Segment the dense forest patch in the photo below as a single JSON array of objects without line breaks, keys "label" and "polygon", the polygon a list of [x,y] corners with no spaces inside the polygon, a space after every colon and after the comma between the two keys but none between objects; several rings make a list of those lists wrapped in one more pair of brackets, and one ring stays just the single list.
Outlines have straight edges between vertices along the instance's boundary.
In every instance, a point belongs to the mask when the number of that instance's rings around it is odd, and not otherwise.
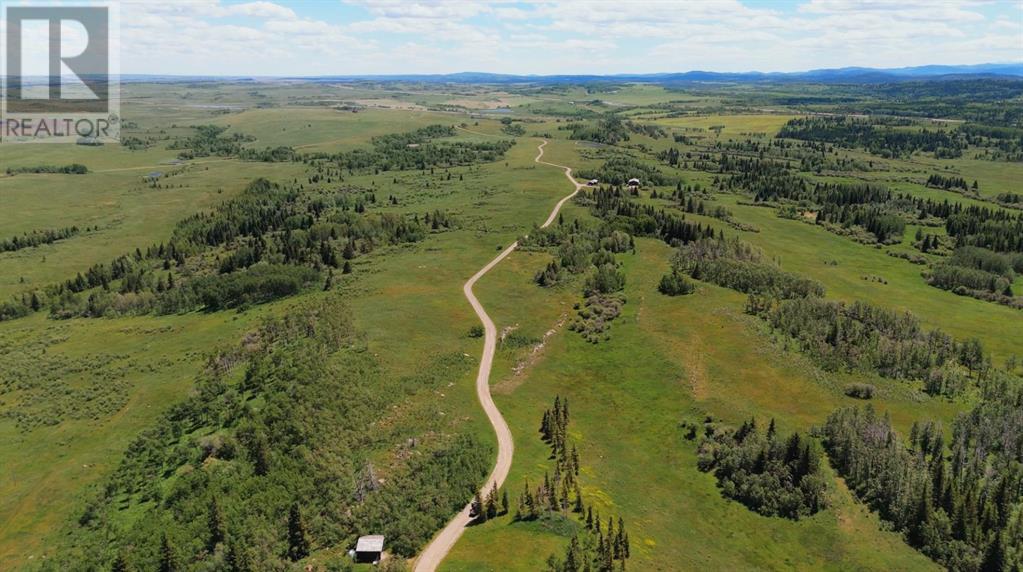
[{"label": "dense forest patch", "polygon": [[932,422],[914,424],[908,438],[896,434],[887,415],[879,416],[872,408],[845,408],[832,413],[822,429],[826,449],[836,469],[843,475],[855,493],[905,536],[906,541],[949,569],[967,571],[1008,571],[1023,568],[1023,422],[1020,379],[1003,374],[992,377],[983,387],[983,399],[968,413],[955,420],[949,445],[941,426]]},{"label": "dense forest patch", "polygon": [[706,472],[713,472],[724,495],[740,502],[759,514],[796,519],[814,514],[826,507],[828,484],[822,472],[821,454],[818,444],[796,432],[785,439],[778,435],[773,418],[764,434],[758,427],[755,419],[750,419],[737,429],[727,428],[708,423],[705,436],[699,445],[699,468]]},{"label": "dense forest patch", "polygon": [[438,433],[407,443],[382,479],[370,454],[376,448],[393,448],[395,436],[375,424],[395,399],[440,376],[466,371],[467,360],[440,361],[438,371],[419,377],[393,379],[381,374],[374,358],[364,350],[347,312],[336,298],[305,305],[285,318],[270,319],[235,349],[211,359],[192,396],[173,406],[152,428],[143,432],[129,447],[119,468],[95,493],[62,538],[61,556],[45,561],[43,569],[108,568],[118,557],[136,569],[166,569],[169,563],[184,567],[238,568],[242,562],[258,568],[281,568],[317,549],[347,544],[361,533],[387,534],[390,551],[411,556],[443,522],[472,496],[488,470],[490,452],[471,435]]}]

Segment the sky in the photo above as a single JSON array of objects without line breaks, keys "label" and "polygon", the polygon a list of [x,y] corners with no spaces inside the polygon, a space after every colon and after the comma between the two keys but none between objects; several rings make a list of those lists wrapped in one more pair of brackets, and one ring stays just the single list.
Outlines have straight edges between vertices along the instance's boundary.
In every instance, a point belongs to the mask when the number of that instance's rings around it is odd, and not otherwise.
[{"label": "sky", "polygon": [[424,2],[393,0],[147,0],[120,1],[120,72],[127,74],[302,76],[363,74],[446,73],[465,71],[524,74],[599,74],[695,71],[789,71],[848,66],[886,67],[1023,61],[1023,0],[990,1],[974,0],[818,0],[766,1],[761,0],[494,2]]}]

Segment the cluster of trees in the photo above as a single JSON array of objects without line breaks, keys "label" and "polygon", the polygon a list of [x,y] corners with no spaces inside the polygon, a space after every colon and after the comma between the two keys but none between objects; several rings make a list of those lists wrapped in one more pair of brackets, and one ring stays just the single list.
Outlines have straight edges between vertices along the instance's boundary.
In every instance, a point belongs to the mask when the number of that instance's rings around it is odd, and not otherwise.
[{"label": "cluster of trees", "polygon": [[22,235],[0,240],[0,252],[10,252],[50,243],[69,238],[79,233],[80,229],[76,226],[71,226],[58,229],[35,230],[27,232]]},{"label": "cluster of trees", "polygon": [[[211,311],[265,302],[296,293],[319,277],[319,270],[352,272],[352,260],[382,245],[418,242],[430,231],[451,228],[455,221],[444,212],[436,211],[409,216],[386,213],[366,213],[366,206],[377,202],[374,193],[351,189],[306,190],[302,185],[283,186],[257,178],[237,197],[219,205],[212,211],[195,214],[178,223],[169,241],[119,257],[108,264],[98,264],[60,284],[48,287],[24,302],[32,310],[48,304],[54,317],[98,316],[155,312],[170,313],[202,308]],[[200,263],[212,254],[216,264]]]},{"label": "cluster of trees", "polygon": [[436,167],[453,167],[495,161],[501,158],[515,144],[514,140],[471,142],[439,142],[434,140],[455,135],[454,126],[433,125],[409,132],[383,135],[371,139],[371,149],[358,149],[333,154],[319,153],[302,155],[301,160],[311,166],[320,175],[330,178],[345,173],[356,173],[410,170],[423,170]]},{"label": "cluster of trees", "polygon": [[45,174],[88,174],[88,169],[86,165],[76,163],[60,166],[52,165],[27,166],[21,167],[9,167],[5,170],[7,175],[12,175],[22,173]]},{"label": "cluster of trees", "polygon": [[1001,252],[1023,252],[1023,214],[1012,213],[1004,209],[983,207],[975,205],[957,209],[946,217],[945,226],[947,233],[955,238],[957,246],[978,246]]},{"label": "cluster of trees", "polygon": [[640,180],[643,186],[658,186],[675,185],[679,179],[665,174],[655,167],[640,161],[628,155],[618,153],[614,153],[605,160],[601,167],[595,170],[584,169],[577,172],[578,177],[585,179],[596,179],[605,185],[618,186],[624,185],[631,179],[635,178]]},{"label": "cluster of trees", "polygon": [[906,218],[924,218],[951,208],[947,202],[942,206],[931,201],[893,193],[887,188],[869,184],[854,184],[812,183],[788,167],[786,163],[767,159],[735,158],[723,155],[720,161],[721,173],[731,173],[731,177],[715,178],[716,187],[726,190],[740,190],[751,194],[757,202],[787,201],[807,210],[817,210],[816,222],[828,229],[846,234],[843,230],[853,227],[862,229],[872,235],[876,241],[884,243],[901,240]]},{"label": "cluster of trees", "polygon": [[510,117],[506,117],[501,120],[502,125],[501,129],[502,133],[514,137],[525,136],[526,130],[521,124],[514,121]]},{"label": "cluster of trees", "polygon": [[926,390],[932,394],[955,395],[966,389],[973,377],[982,377],[990,371],[990,359],[977,339],[960,342],[940,330],[924,330],[917,318],[908,312],[902,313],[857,301],[851,304],[812,297],[777,300],[766,296],[750,295],[747,305],[747,312],[761,317],[775,330],[795,341],[801,350],[809,354],[826,370],[852,370],[871,371],[888,378],[924,380]]},{"label": "cluster of trees", "polygon": [[713,227],[687,221],[683,215],[647,204],[640,204],[632,199],[620,189],[595,189],[591,191],[581,191],[576,199],[583,204],[588,204],[592,213],[610,224],[613,228],[620,229],[634,236],[658,237],[668,244],[676,246],[704,238],[711,238],[715,236]]},{"label": "cluster of trees", "polygon": [[196,131],[192,136],[177,139],[167,146],[169,150],[180,150],[179,158],[184,159],[213,156],[224,157],[237,156],[242,150],[242,143],[256,141],[254,137],[240,133],[225,134],[228,128],[223,126],[209,125],[199,125],[192,128]]},{"label": "cluster of trees", "polygon": [[858,205],[836,206],[830,204],[825,206],[817,213],[816,222],[821,225],[826,227],[830,224],[838,225],[843,228],[858,227],[863,229],[872,235],[879,242],[883,244],[901,243],[907,222],[901,216],[884,207],[865,205]]},{"label": "cluster of trees", "polygon": [[98,317],[122,315],[138,315],[150,313],[167,314],[190,311],[199,308],[210,312],[261,304],[297,294],[320,280],[320,272],[312,268],[294,265],[260,264],[238,270],[232,273],[200,276],[177,285],[171,273],[155,278],[156,274],[131,273],[126,275],[119,290],[101,288],[84,295],[75,295],[68,290],[50,303],[51,316],[60,319],[76,317]]},{"label": "cluster of trees", "polygon": [[663,127],[653,124],[642,124],[629,120],[624,122],[625,126],[630,132],[650,137],[654,139],[660,139],[668,136],[667,132]]},{"label": "cluster of trees", "polygon": [[507,491],[502,491],[500,496],[495,482],[485,498],[480,492],[477,492],[473,500],[470,514],[475,517],[475,522],[483,523],[499,515],[507,514],[509,510],[509,503]]},{"label": "cluster of trees", "polygon": [[586,273],[582,286],[583,302],[576,304],[577,318],[569,327],[594,343],[608,337],[607,331],[612,321],[619,315],[625,299],[619,292],[624,289],[626,277],[614,255],[635,249],[633,237],[626,232],[615,230],[607,223],[587,225],[576,219],[570,224],[566,224],[563,217],[559,217],[557,224],[542,229],[535,226],[530,234],[520,238],[519,243],[523,248],[542,249],[554,249],[554,259],[534,276],[535,283],[546,288],[563,283],[572,276]]},{"label": "cluster of trees", "polygon": [[617,116],[613,114],[607,114],[593,123],[584,123],[578,122],[570,123],[558,128],[570,131],[569,139],[590,141],[610,145],[615,145],[630,138],[629,131],[624,122]]},{"label": "cluster of trees", "polygon": [[996,202],[1002,205],[1017,208],[1023,208],[1023,193],[1005,192],[1007,193],[999,193],[995,198]]},{"label": "cluster of trees", "polygon": [[580,468],[578,451],[574,444],[569,448],[567,433],[570,416],[568,400],[556,395],[552,407],[544,411],[539,431],[544,442],[550,446],[551,451],[550,460],[554,461],[553,479],[549,473],[545,473],[544,482],[531,490],[527,479],[523,492],[519,497],[515,520],[532,520],[545,515],[561,514],[566,515],[570,510],[583,515],[584,504],[578,480]]},{"label": "cluster of trees", "polygon": [[687,295],[695,292],[695,285],[685,277],[685,275],[673,268],[669,273],[664,275],[661,279],[658,286],[658,291],[665,295],[672,296]]},{"label": "cluster of trees", "polygon": [[[1017,275],[1023,272],[1023,253],[999,253],[983,248],[971,246],[965,246],[956,249],[951,256],[934,266],[931,270],[927,279],[930,285],[962,295],[968,295],[985,299],[994,299],[1008,305],[1013,305],[1017,302],[1012,286]],[[1017,305],[1023,309],[1023,300]]]},{"label": "cluster of trees", "polygon": [[705,238],[684,244],[679,247],[672,261],[672,273],[685,273],[695,279],[705,281],[746,293],[767,295],[784,299],[822,296],[825,290],[819,282],[782,270],[772,262],[765,260],[760,250],[736,237],[732,239],[718,238]]},{"label": "cluster of trees", "polygon": [[[959,118],[994,126],[1023,126],[1023,111],[1011,104],[1023,91],[1018,82],[999,78],[984,78],[947,81],[906,81],[872,84],[834,86],[832,98],[824,103],[840,103],[838,109],[843,113],[872,114],[878,116],[905,116],[927,118]],[[796,102],[801,103],[802,97]]]},{"label": "cluster of trees", "polygon": [[599,514],[594,513],[592,507],[585,504],[579,484],[580,464],[578,451],[574,443],[570,449],[567,435],[570,417],[568,399],[556,395],[552,407],[544,411],[539,430],[541,437],[551,448],[550,460],[554,461],[554,474],[545,473],[544,482],[533,489],[526,480],[523,492],[519,497],[515,520],[534,520],[538,518],[564,518],[573,512],[585,524],[581,533],[574,535],[562,559],[552,554],[547,563],[550,572],[581,572],[585,570],[605,572],[616,572],[623,570],[630,553],[628,534],[623,520],[619,516],[616,527],[614,519],[609,517],[605,528]]},{"label": "cluster of trees", "polygon": [[540,228],[535,225],[529,234],[519,238],[519,245],[525,249],[542,249],[552,251],[554,258],[546,267],[534,276],[535,282],[541,286],[549,287],[561,284],[571,276],[590,272],[588,283],[600,283],[597,291],[608,294],[621,288],[609,288],[604,284],[605,280],[597,280],[593,277],[601,273],[601,269],[611,266],[603,274],[618,272],[615,254],[635,250],[634,238],[628,233],[613,229],[607,224],[587,225],[576,219],[567,225],[562,215],[556,224],[545,228]]},{"label": "cluster of trees", "polygon": [[981,158],[1017,162],[1023,160],[1023,130],[1017,124],[1016,128],[1005,123],[992,122],[991,124],[965,123],[959,127],[958,131],[966,135],[968,141],[972,145],[984,148],[984,153],[978,156]]},{"label": "cluster of trees", "polygon": [[614,519],[609,517],[605,528],[602,524],[599,515],[594,518],[591,510],[587,517],[585,526],[581,534],[574,535],[565,551],[563,559],[551,554],[547,561],[547,572],[621,572],[625,570],[627,561],[630,556],[630,547],[628,535],[623,519],[619,517],[616,528]]},{"label": "cluster of trees", "polygon": [[[951,176],[947,177],[939,174],[932,174],[927,178],[926,186],[936,188],[947,190],[958,189],[964,192],[969,191],[971,187],[964,178]],[[975,192],[980,187],[975,179],[972,188]]]},{"label": "cluster of trees", "polygon": [[946,445],[945,432],[938,423],[915,423],[907,440],[894,433],[888,415],[880,416],[870,406],[846,408],[831,413],[822,430],[824,444],[833,465],[846,480],[853,492],[904,535],[907,542],[950,570],[1006,572],[1023,568],[1023,419],[1019,414],[1023,401],[1019,379],[1011,380],[1004,374],[986,385],[983,398],[973,410],[955,420],[950,446]]},{"label": "cluster of trees", "polygon": [[707,434],[699,446],[699,469],[705,472],[713,471],[724,495],[738,501],[759,514],[796,519],[814,514],[826,507],[828,485],[821,468],[821,455],[818,445],[796,432],[785,439],[778,436],[773,418],[764,434],[758,427],[755,419],[750,419],[737,430],[707,425]]},{"label": "cluster of trees", "polygon": [[919,151],[933,152],[937,158],[953,158],[961,156],[968,145],[967,137],[961,132],[954,130],[905,129],[903,125],[889,126],[885,120],[856,118],[845,116],[817,116],[791,119],[779,131],[776,137],[833,143],[849,147],[861,147],[873,154],[888,158],[905,157]]},{"label": "cluster of trees", "polygon": [[390,468],[386,482],[377,478],[369,462],[370,450],[393,445],[393,434],[373,429],[400,396],[455,372],[442,366],[439,377],[392,378],[382,375],[372,355],[357,348],[359,337],[348,311],[332,298],[301,306],[288,316],[269,320],[240,347],[212,357],[190,397],[170,407],[154,426],[142,432],[128,447],[122,462],[60,536],[55,555],[41,564],[43,570],[108,569],[115,561],[134,569],[203,569],[244,570],[285,569],[317,548],[349,544],[360,534],[385,533],[391,553],[412,555],[478,489],[489,467],[489,449],[467,433],[415,443],[416,453],[400,457]]}]

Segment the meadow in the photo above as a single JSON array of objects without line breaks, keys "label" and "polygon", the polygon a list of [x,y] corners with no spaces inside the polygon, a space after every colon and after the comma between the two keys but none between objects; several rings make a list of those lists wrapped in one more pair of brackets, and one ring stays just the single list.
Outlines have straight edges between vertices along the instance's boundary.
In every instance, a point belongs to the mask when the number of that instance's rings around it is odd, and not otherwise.
[{"label": "meadow", "polygon": [[[177,222],[239,195],[256,179],[308,185],[309,190],[358,188],[375,196],[367,215],[417,218],[438,211],[455,222],[412,243],[384,244],[351,260],[351,271],[328,284],[351,310],[360,341],[383,381],[370,394],[401,386],[401,395],[388,395],[354,457],[369,460],[384,481],[405,468],[407,444],[470,435],[493,449],[494,435],[476,400],[473,384],[482,341],[471,332],[478,320],[461,293],[462,284],[499,251],[532,230],[570,188],[559,169],[533,163],[542,137],[550,140],[543,159],[584,171],[598,171],[608,157],[621,153],[688,184],[710,189],[720,174],[693,162],[676,169],[657,157],[669,149],[716,155],[724,145],[769,141],[801,108],[750,107],[747,88],[674,89],[623,84],[602,89],[474,86],[456,90],[434,85],[303,84],[130,84],[124,104],[125,134],[145,142],[141,147],[23,146],[4,151],[4,168],[81,163],[89,169],[84,175],[18,173],[0,176],[0,197],[11,207],[0,213],[0,240],[37,230],[78,226],[82,232],[52,243],[0,254],[0,298],[7,299],[69,279],[92,266],[168,240]],[[837,408],[861,403],[844,392],[852,382],[875,385],[874,408],[890,413],[895,429],[905,435],[916,420],[937,419],[947,427],[978,398],[974,391],[954,398],[927,395],[919,381],[893,380],[860,371],[826,371],[744,310],[746,295],[697,279],[695,294],[671,298],[657,291],[675,250],[659,239],[635,237],[636,251],[617,254],[625,280],[623,313],[610,324],[609,339],[593,344],[569,328],[581,298],[582,276],[548,289],[533,280],[553,258],[543,249],[515,252],[477,284],[476,293],[502,333],[491,380],[495,401],[512,429],[517,447],[506,490],[514,504],[525,483],[541,483],[552,462],[536,428],[555,395],[570,400],[573,416],[569,438],[580,449],[582,496],[601,516],[623,517],[633,542],[629,566],[644,569],[924,570],[937,568],[860,502],[827,465],[829,508],[800,520],[761,516],[723,495],[711,474],[698,470],[698,441],[685,436],[690,425],[775,420],[781,433],[813,431]],[[247,340],[265,319],[290,315],[305,302],[332,299],[317,286],[291,298],[233,310],[55,320],[45,310],[0,324],[0,569],[34,569],[65,553],[69,540],[93,537],[75,521],[121,462],[131,441],[189,396],[214,355]],[[782,269],[820,281],[829,299],[867,302],[917,315],[925,326],[982,342],[998,367],[1023,352],[1020,310],[927,286],[920,267],[885,251],[915,252],[910,224],[901,243],[883,247],[865,244],[751,203],[742,194],[707,191],[706,205],[727,207],[734,221],[686,212],[686,219],[753,244]],[[440,124],[456,128],[448,144],[516,141],[498,161],[405,171],[351,170],[314,184],[311,166],[300,161],[243,161],[229,154],[181,160],[173,142],[192,135],[196,125],[214,125],[247,137],[245,150],[288,147],[299,153],[342,153],[368,149],[378,137]],[[834,150],[836,159],[876,163],[874,170],[834,169],[806,175],[816,181],[881,183],[917,197],[981,206],[1023,177],[1019,163],[915,154],[907,158],[879,158],[859,149]],[[515,521],[508,514],[469,528],[442,566],[443,570],[535,570],[564,549],[581,525],[577,517]],[[570,139],[570,124],[613,112],[664,132],[635,131],[615,146]],[[926,187],[922,183],[933,171],[979,180],[980,200]],[[312,555],[301,562],[321,569],[337,563],[349,545],[314,540]],[[642,187],[634,201],[682,214],[668,199],[675,186]],[[566,222],[598,223],[588,205],[572,201],[562,213]],[[128,525],[150,507],[125,496],[115,521]],[[510,135],[509,124],[523,126],[525,135]]]}]

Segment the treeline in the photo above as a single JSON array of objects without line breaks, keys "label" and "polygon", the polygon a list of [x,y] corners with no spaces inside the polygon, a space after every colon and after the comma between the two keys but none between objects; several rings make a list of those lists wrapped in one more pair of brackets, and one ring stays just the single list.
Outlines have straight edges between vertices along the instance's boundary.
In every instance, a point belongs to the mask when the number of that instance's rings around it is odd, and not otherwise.
[{"label": "treeline", "polygon": [[967,136],[955,130],[902,129],[883,124],[873,119],[863,119],[844,116],[814,116],[789,120],[779,131],[775,137],[833,143],[849,147],[861,147],[873,154],[887,158],[906,157],[920,151],[933,152],[937,158],[959,158],[968,145]]},{"label": "treeline", "polygon": [[28,166],[22,167],[9,167],[5,170],[7,175],[13,175],[22,173],[43,174],[87,174],[89,171],[85,165],[76,163],[61,166],[51,165]]},{"label": "treeline", "polygon": [[[351,544],[359,534],[386,534],[391,554],[412,556],[479,487],[489,467],[489,449],[466,432],[419,440],[389,467],[386,481],[377,477],[370,461],[374,449],[393,446],[393,434],[374,429],[398,397],[457,373],[448,366],[407,379],[383,376],[371,353],[362,351],[349,313],[333,298],[300,307],[286,317],[269,320],[235,349],[213,357],[189,398],[170,407],[153,427],[142,432],[128,447],[118,469],[98,487],[71,523],[59,534],[53,555],[40,564],[42,570],[99,569],[173,570],[196,569],[241,570],[286,569],[315,550]],[[358,399],[337,399],[358,394]]]},{"label": "treeline", "polygon": [[580,465],[578,450],[574,444],[569,449],[568,428],[570,418],[568,400],[556,395],[552,408],[545,410],[540,426],[541,437],[551,448],[550,460],[554,461],[554,474],[545,473],[544,482],[533,489],[526,480],[515,515],[515,520],[534,520],[540,518],[566,518],[573,512],[583,523],[583,530],[573,536],[562,558],[552,554],[546,563],[549,572],[578,572],[582,570],[597,572],[617,572],[623,569],[630,555],[629,537],[622,518],[615,520],[609,516],[605,527],[599,514],[594,513],[592,507],[585,504],[579,483]]},{"label": "treeline", "polygon": [[[886,188],[868,184],[853,184],[811,183],[789,168],[786,163],[770,160],[735,158],[723,155],[720,160],[721,173],[730,173],[731,177],[716,177],[715,185],[722,190],[740,190],[751,194],[756,202],[785,201],[816,209],[815,222],[834,232],[848,234],[847,229],[857,228],[869,233],[874,241],[889,243],[901,240],[907,218],[914,218],[919,211],[921,217],[931,216],[931,212],[944,212],[941,204],[904,195],[896,195]],[[944,210],[952,209],[946,201]]]},{"label": "treeline", "polygon": [[136,315],[154,312],[160,314],[187,312],[200,308],[208,312],[252,306],[295,295],[321,281],[320,272],[312,268],[292,265],[260,264],[229,273],[197,277],[176,287],[172,274],[168,274],[166,282],[161,276],[155,286],[143,286],[140,278],[135,286],[128,279],[119,291],[100,290],[86,296],[62,296],[52,307],[52,316],[58,318]]},{"label": "treeline", "polygon": [[69,238],[79,233],[80,229],[76,226],[72,226],[58,229],[34,230],[19,236],[15,236],[7,239],[0,240],[0,252],[10,252],[51,243]]},{"label": "treeline", "polygon": [[736,238],[728,239],[717,237],[709,237],[682,244],[672,259],[672,274],[685,273],[693,278],[742,292],[770,296],[784,299],[823,296],[824,288],[820,283],[782,270],[764,258],[760,250]]},{"label": "treeline", "polygon": [[839,110],[844,113],[870,114],[875,116],[896,115],[926,118],[959,118],[988,125],[1023,127],[1023,110],[1012,104],[1023,92],[1023,85],[1018,79],[994,78],[979,79],[955,79],[944,81],[925,80],[892,82],[883,84],[843,85],[830,88],[835,91]]},{"label": "treeline", "polygon": [[760,432],[755,419],[749,419],[738,430],[707,424],[706,435],[700,443],[698,465],[701,471],[714,473],[723,495],[738,501],[759,514],[796,519],[814,514],[826,507],[828,485],[821,468],[822,462],[818,445],[797,432],[786,438],[778,436],[773,418],[765,432]]},{"label": "treeline", "polygon": [[888,415],[880,416],[870,407],[841,409],[831,414],[821,431],[831,462],[856,495],[905,536],[907,542],[950,570],[969,572],[1010,572],[1023,568],[1023,426],[1021,380],[1002,374],[984,384],[981,401],[968,413],[960,415],[953,424],[951,443],[946,447],[945,434],[939,423],[915,423],[907,439],[895,434]]},{"label": "treeline", "polygon": [[434,139],[455,136],[453,126],[433,125],[409,132],[383,135],[371,139],[371,149],[358,149],[333,154],[317,153],[301,155],[301,160],[314,168],[316,176],[329,179],[340,178],[342,174],[412,170],[423,170],[436,167],[452,167],[497,161],[515,144],[514,140],[475,142],[439,142]]},{"label": "treeline", "polygon": [[948,235],[953,238],[958,246],[980,246],[1001,252],[1023,252],[1023,215],[996,208],[919,198],[906,193],[897,193],[886,187],[872,184],[858,184],[810,182],[788,169],[784,163],[770,160],[731,158],[726,155],[720,158],[721,171],[731,176],[715,176],[714,185],[723,190],[741,190],[751,194],[756,202],[785,201],[799,205],[805,209],[817,209],[815,221],[827,229],[843,234],[849,228],[861,228],[878,242],[889,243],[900,240],[907,221],[938,226],[943,221]]},{"label": "treeline", "polygon": [[793,340],[823,368],[830,371],[851,370],[874,372],[887,378],[922,380],[927,393],[953,396],[962,393],[974,379],[980,379],[991,371],[991,362],[978,339],[960,342],[940,330],[924,330],[917,318],[908,312],[901,313],[858,301],[850,304],[813,297],[778,300],[765,296],[751,295],[748,300],[746,311],[765,320],[772,329]]}]

